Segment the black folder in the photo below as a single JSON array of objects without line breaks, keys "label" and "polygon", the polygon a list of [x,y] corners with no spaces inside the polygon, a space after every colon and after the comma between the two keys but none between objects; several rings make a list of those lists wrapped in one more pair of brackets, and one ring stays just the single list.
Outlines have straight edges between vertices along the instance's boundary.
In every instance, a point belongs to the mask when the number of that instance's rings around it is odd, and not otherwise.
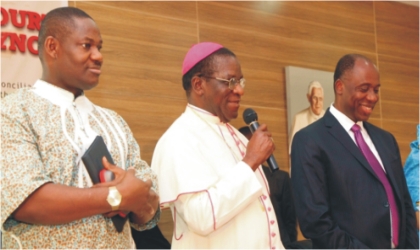
[{"label": "black folder", "polygon": [[[89,147],[86,151],[82,157],[82,160],[94,184],[100,183],[100,179],[99,175],[101,170],[104,168],[102,162],[102,158],[105,156],[109,163],[114,164],[112,157],[109,152],[103,139],[101,136],[97,136]],[[120,215],[116,215],[111,218],[115,227],[118,232],[122,232],[124,225],[128,218],[128,215],[121,217]]]}]

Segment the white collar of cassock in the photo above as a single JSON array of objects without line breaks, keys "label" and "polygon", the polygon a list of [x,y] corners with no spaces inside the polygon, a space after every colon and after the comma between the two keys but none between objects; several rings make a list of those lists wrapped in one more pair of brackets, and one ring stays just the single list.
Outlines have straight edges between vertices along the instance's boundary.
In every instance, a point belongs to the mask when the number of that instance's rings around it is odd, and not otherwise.
[{"label": "white collar of cassock", "polygon": [[187,104],[187,106],[186,111],[190,111],[196,114],[201,118],[210,123],[215,124],[224,124],[224,123],[220,121],[219,117],[205,110],[195,106],[191,104]]}]

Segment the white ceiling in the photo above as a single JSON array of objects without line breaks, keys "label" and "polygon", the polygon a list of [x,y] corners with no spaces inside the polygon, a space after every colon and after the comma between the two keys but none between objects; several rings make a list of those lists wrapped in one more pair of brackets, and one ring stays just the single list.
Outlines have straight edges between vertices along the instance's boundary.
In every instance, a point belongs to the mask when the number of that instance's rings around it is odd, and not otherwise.
[{"label": "white ceiling", "polygon": [[399,2],[410,5],[419,7],[419,1],[397,1]]}]

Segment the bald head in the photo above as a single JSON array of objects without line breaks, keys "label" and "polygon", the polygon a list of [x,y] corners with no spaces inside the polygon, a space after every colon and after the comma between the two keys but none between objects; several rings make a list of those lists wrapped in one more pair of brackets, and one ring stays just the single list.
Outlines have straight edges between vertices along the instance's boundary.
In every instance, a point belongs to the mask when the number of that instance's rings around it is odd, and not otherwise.
[{"label": "bald head", "polygon": [[[338,61],[338,62],[335,69],[334,76],[334,83],[340,78],[344,76],[346,72],[353,70],[355,63],[357,59],[361,59],[369,63],[373,64],[373,62],[368,58],[363,55],[357,54],[348,54],[344,56]],[[336,90],[334,85],[334,87],[334,93]]]}]

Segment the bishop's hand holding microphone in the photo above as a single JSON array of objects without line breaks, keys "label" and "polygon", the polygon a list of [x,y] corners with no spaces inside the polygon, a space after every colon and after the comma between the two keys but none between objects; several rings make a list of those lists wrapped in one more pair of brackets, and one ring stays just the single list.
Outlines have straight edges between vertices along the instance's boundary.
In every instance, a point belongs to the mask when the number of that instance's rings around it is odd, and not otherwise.
[{"label": "bishop's hand holding microphone", "polygon": [[279,169],[276,160],[272,154],[275,148],[273,138],[272,140],[271,133],[267,130],[267,126],[265,124],[259,125],[257,113],[253,109],[249,108],[244,111],[243,116],[244,121],[249,127],[253,135],[248,144],[247,148],[247,152],[244,158],[244,162],[249,163],[246,161],[250,159],[256,161],[260,161],[259,165],[266,161],[268,163],[270,171],[273,172]]}]

